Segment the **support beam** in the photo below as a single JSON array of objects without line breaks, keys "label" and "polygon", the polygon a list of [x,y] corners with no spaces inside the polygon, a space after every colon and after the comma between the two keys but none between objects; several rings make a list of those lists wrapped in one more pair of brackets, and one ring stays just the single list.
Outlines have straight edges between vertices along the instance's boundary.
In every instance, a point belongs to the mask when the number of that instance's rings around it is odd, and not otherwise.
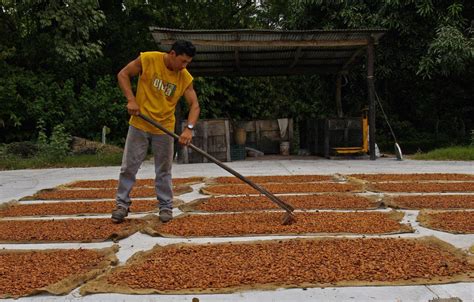
[{"label": "support beam", "polygon": [[375,103],[374,88],[375,90],[374,81],[374,62],[375,58],[374,49],[374,42],[371,38],[367,47],[367,82],[368,92],[369,114],[369,142],[370,156],[370,160],[376,160],[375,147]]},{"label": "support beam", "polygon": [[[241,70],[240,57],[239,53],[239,49],[237,46],[234,50],[234,57],[235,61],[236,71],[240,72]],[[240,34],[238,33],[236,33],[234,38],[236,41],[240,41]]]},{"label": "support beam", "polygon": [[289,67],[291,69],[295,67],[298,62],[298,61],[302,54],[302,47],[298,47],[296,50],[293,62],[292,63]]},{"label": "support beam", "polygon": [[[339,48],[315,50],[311,48],[302,48],[302,54],[309,53],[313,53],[316,51],[326,57],[335,54],[339,57],[343,56],[349,59],[354,52],[361,47],[352,48],[343,47]],[[264,54],[262,55],[269,54],[272,58],[272,54],[279,53],[288,53],[288,49],[281,48],[265,49],[260,48],[258,49],[252,49],[240,50],[241,53],[254,54]],[[199,56],[205,55],[226,54],[231,55],[235,52],[232,50],[216,48],[213,50],[199,50]],[[362,46],[362,51],[365,51],[365,46]],[[167,48],[169,51],[170,47]],[[343,53],[343,55],[339,54]]]},{"label": "support beam", "polygon": [[[216,46],[239,47],[301,47],[338,47],[365,46],[369,43],[366,39],[352,40],[313,40],[307,41],[303,40],[299,41],[289,40],[282,40],[260,41],[242,41],[230,40],[226,41],[222,40],[210,40],[192,39],[188,40],[196,46]],[[163,39],[159,40],[159,44],[164,45],[171,45],[177,40],[171,39]]]},{"label": "support beam", "polygon": [[239,51],[237,48],[234,53],[235,62],[236,70],[239,71],[241,70],[240,61]]},{"label": "support beam", "polygon": [[335,96],[337,109],[337,114],[339,118],[342,118],[343,116],[342,103],[341,99],[342,81],[342,76],[339,72],[336,77],[336,92]]},{"label": "support beam", "polygon": [[317,74],[329,74],[333,75],[339,71],[339,66],[335,65],[328,65],[323,68],[319,67],[317,70],[315,66],[301,67],[298,66],[292,69],[288,69],[288,66],[280,67],[277,66],[273,68],[259,68],[241,67],[240,72],[236,71],[234,67],[227,67],[195,68],[190,66],[189,70],[193,76],[272,76],[299,75],[306,74],[310,75]]}]

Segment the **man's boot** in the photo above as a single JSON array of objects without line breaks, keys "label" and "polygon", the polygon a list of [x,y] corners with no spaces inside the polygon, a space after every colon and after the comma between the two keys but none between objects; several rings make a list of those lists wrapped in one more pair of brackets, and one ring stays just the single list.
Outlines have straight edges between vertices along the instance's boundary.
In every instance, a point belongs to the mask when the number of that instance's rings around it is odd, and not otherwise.
[{"label": "man's boot", "polygon": [[126,209],[122,207],[117,206],[112,212],[112,216],[111,218],[114,223],[122,223],[124,220],[128,215],[128,209]]},{"label": "man's boot", "polygon": [[159,217],[161,222],[165,223],[171,220],[172,220],[173,216],[172,209],[164,208],[165,209],[161,209],[159,213]]}]

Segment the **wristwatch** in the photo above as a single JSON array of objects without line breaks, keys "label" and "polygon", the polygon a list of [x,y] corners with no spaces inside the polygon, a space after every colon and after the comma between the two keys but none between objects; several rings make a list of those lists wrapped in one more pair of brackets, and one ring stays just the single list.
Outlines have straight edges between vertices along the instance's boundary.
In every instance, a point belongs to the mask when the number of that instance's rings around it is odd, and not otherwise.
[{"label": "wristwatch", "polygon": [[186,127],[191,130],[193,130],[194,126],[193,124],[187,124],[187,126]]}]

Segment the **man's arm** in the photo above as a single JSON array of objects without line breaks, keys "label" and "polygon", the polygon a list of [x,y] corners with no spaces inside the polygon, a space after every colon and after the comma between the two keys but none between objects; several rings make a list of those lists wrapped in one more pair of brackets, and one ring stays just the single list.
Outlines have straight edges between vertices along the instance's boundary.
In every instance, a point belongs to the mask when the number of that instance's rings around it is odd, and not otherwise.
[{"label": "man's arm", "polygon": [[[194,125],[197,123],[199,116],[200,112],[200,108],[198,100],[197,95],[193,87],[192,83],[185,89],[184,96],[189,106],[188,123]],[[180,137],[178,141],[182,144],[189,144],[192,139],[192,132],[189,128],[185,128]]]},{"label": "man's arm", "polygon": [[142,70],[142,66],[140,56],[138,58],[128,63],[117,75],[118,83],[122,91],[128,102],[127,107],[128,113],[131,115],[138,115],[140,111],[139,112],[139,107],[136,101],[135,96],[132,90],[131,83],[131,78],[136,76],[140,74]]}]

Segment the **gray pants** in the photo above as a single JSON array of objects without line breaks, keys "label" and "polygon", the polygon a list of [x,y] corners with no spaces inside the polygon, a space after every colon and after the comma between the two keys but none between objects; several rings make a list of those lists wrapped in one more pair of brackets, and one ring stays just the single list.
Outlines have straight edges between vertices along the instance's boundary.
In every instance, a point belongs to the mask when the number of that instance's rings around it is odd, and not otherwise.
[{"label": "gray pants", "polygon": [[116,200],[117,206],[128,209],[131,204],[129,195],[136,180],[136,175],[147,154],[149,143],[150,140],[154,156],[155,170],[155,188],[158,201],[158,205],[160,209],[172,209],[172,199],[173,199],[171,170],[172,165],[174,141],[171,137],[165,134],[160,135],[148,133],[129,125],[119,178]]}]

